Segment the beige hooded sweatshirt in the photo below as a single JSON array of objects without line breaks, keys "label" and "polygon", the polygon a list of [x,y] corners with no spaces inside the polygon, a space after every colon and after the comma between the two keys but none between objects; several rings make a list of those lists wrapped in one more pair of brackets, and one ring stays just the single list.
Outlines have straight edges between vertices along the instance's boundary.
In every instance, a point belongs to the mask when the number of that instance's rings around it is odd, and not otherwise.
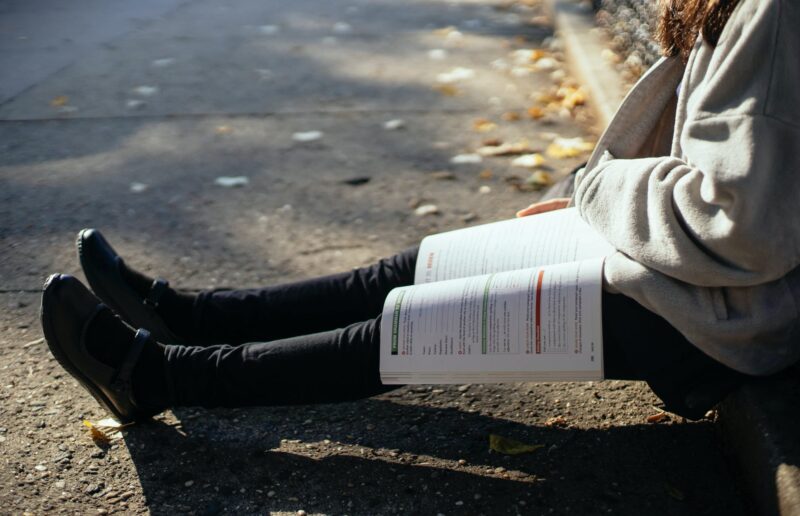
[{"label": "beige hooded sweatshirt", "polygon": [[661,59],[632,89],[600,141],[586,168],[577,175],[573,200],[583,218],[619,250],[605,262],[606,290],[627,295],[666,319],[703,352],[732,368],[750,374],[770,374],[800,359],[800,329],[796,299],[800,294],[800,0],[741,0],[726,26],[715,49],[699,38],[685,67],[678,58]]}]

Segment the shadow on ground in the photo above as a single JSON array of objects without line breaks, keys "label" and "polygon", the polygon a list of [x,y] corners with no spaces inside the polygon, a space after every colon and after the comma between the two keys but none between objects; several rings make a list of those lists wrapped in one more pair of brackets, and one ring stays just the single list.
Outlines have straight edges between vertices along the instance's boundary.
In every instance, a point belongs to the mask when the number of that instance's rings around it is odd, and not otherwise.
[{"label": "shadow on ground", "polygon": [[[717,446],[705,425],[637,425],[595,429],[560,428],[523,423],[455,408],[414,405],[415,390],[403,389],[383,398],[333,405],[228,411],[176,410],[177,422],[155,421],[132,429],[124,437],[142,484],[147,505],[154,514],[167,514],[179,510],[198,513],[290,511],[360,514],[513,514],[568,513],[677,514],[691,507],[695,514],[722,514],[739,511],[737,505],[715,497],[716,484],[724,479],[709,477],[704,484],[690,484],[673,469],[674,449],[693,458],[697,477],[711,467],[708,450]],[[508,456],[489,451],[488,438],[491,433],[545,446],[531,454]],[[459,391],[452,387],[438,395],[448,400],[458,400]]]}]

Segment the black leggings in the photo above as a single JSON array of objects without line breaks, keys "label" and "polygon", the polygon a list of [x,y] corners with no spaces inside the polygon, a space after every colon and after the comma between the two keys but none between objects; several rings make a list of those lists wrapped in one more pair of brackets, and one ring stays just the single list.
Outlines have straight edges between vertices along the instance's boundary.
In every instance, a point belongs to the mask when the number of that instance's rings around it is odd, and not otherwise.
[{"label": "black leggings", "polygon": [[[370,266],[343,273],[258,289],[208,291],[198,295],[194,308],[194,334],[189,337],[193,346],[166,345],[166,368],[172,406],[238,407],[243,406],[300,404],[354,400],[386,392],[395,386],[382,386],[379,376],[380,319],[384,300],[392,288],[412,284],[418,248],[414,247]],[[703,354],[663,319],[624,296],[603,293],[604,357],[605,377],[609,379],[644,380],[665,403],[667,409],[690,418],[699,418],[746,378]]]}]

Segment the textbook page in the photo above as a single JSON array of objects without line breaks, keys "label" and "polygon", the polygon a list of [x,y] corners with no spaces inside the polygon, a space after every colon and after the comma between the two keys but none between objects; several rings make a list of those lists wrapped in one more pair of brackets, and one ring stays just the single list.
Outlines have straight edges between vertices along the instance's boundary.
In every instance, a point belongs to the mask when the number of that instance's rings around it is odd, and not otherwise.
[{"label": "textbook page", "polygon": [[588,258],[607,256],[614,252],[614,248],[598,233],[582,220],[574,207],[525,217],[498,222],[427,236],[421,243],[415,271],[415,284],[427,283],[459,278],[581,260]]},{"label": "textbook page", "polygon": [[384,305],[381,327],[380,371],[383,384],[436,383],[471,383],[568,380],[598,380],[603,378],[601,298],[603,257],[578,262],[512,271],[398,288],[391,291]]}]

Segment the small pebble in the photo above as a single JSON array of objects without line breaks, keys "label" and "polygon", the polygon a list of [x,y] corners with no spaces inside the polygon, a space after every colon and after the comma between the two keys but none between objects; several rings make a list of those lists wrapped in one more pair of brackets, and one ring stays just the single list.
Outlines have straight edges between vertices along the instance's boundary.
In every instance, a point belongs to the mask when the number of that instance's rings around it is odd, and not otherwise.
[{"label": "small pebble", "polygon": [[185,487],[191,487],[194,483],[194,481],[193,480],[189,480],[184,483]]}]

